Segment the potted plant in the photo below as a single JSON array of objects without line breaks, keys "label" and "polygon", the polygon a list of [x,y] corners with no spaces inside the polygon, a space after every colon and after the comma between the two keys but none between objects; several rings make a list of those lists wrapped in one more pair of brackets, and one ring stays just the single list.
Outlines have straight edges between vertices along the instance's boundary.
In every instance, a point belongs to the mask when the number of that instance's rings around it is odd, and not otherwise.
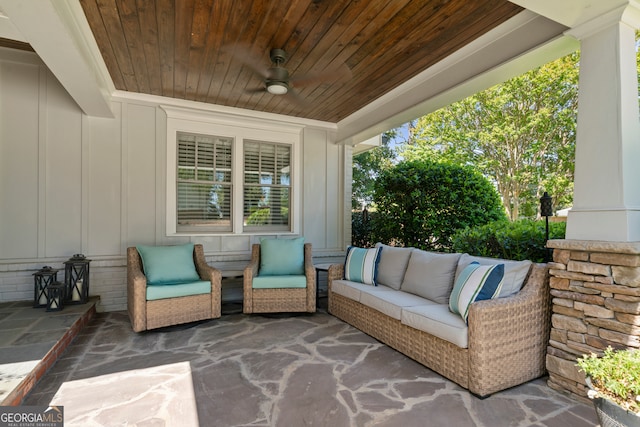
[{"label": "potted plant", "polygon": [[577,359],[577,366],[586,374],[587,384],[590,388],[588,395],[593,401],[602,427],[615,426],[635,426],[640,427],[640,350],[629,349],[615,350],[609,346],[601,357],[592,353]]}]

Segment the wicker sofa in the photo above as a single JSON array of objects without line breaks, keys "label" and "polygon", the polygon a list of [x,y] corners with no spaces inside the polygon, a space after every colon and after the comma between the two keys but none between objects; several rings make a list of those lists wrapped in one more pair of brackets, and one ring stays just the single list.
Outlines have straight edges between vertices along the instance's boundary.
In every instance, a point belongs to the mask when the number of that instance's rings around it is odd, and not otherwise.
[{"label": "wicker sofa", "polygon": [[[548,285],[548,267],[544,264],[527,264],[522,275],[523,285],[513,284],[512,295],[470,303],[467,324],[457,315],[453,315],[441,295],[433,301],[415,294],[415,286],[404,289],[412,264],[408,262],[405,268],[403,281],[398,289],[383,285],[372,286],[345,280],[345,264],[331,265],[328,274],[329,306],[330,313],[467,389],[478,397],[483,397],[541,376],[545,373],[545,354],[550,328],[550,299]],[[451,283],[458,279],[467,265],[474,261],[483,264],[496,264],[504,261],[459,254],[454,268],[444,273],[451,274]],[[389,246],[381,250],[378,270],[382,275],[389,262],[397,263],[398,258],[384,257],[386,249],[389,254]],[[421,280],[428,286],[431,278],[424,275],[426,270],[413,268],[414,283],[423,273]],[[442,263],[435,257],[436,273],[443,280]],[[433,257],[430,252],[413,250],[410,260],[417,254]],[[506,274],[505,279],[514,279]]]}]

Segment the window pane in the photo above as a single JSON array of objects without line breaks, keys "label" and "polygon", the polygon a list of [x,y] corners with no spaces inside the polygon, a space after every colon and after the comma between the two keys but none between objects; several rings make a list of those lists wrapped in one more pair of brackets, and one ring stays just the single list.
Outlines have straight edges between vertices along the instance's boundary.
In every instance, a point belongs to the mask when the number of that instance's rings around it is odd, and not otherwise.
[{"label": "window pane", "polygon": [[195,138],[193,138],[191,142],[185,141],[179,141],[178,146],[178,179],[195,179],[195,167],[196,163],[195,156]]},{"label": "window pane", "polygon": [[277,160],[276,183],[283,185],[290,185],[290,151],[289,147],[279,146],[278,145]]},{"label": "window pane", "polygon": [[243,193],[244,199],[244,225],[249,229],[253,228],[260,229],[267,228],[281,230],[290,230],[289,220],[290,198],[290,167],[291,147],[287,145],[254,141],[247,141],[245,145],[245,184]]},{"label": "window pane", "polygon": [[178,132],[177,216],[178,231],[230,231],[232,214],[231,210],[232,204],[231,196],[232,192],[232,149],[233,139],[206,135],[201,135]]},{"label": "window pane", "polygon": [[197,180],[202,181],[213,181],[214,177],[214,142],[199,142],[197,145]]},{"label": "window pane", "polygon": [[231,185],[211,185],[179,182],[178,185],[178,210],[177,214],[178,225],[189,226],[206,226],[213,225],[230,227],[231,223]]},{"label": "window pane", "polygon": [[217,144],[215,148],[215,158],[216,180],[223,182],[231,182],[231,164],[232,160],[231,151],[231,142],[229,141],[225,143]]}]

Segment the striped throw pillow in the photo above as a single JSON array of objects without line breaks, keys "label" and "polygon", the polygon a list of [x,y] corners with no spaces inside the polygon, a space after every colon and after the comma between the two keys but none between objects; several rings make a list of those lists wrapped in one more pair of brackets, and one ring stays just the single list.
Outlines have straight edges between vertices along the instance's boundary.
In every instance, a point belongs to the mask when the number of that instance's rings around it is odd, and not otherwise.
[{"label": "striped throw pillow", "polygon": [[382,248],[373,248],[367,249],[350,246],[347,250],[344,271],[346,280],[377,286],[376,279],[379,259]]},{"label": "striped throw pillow", "polygon": [[458,277],[454,285],[449,301],[449,307],[451,312],[458,314],[467,322],[469,308],[471,304],[476,301],[491,299],[495,298],[499,295],[504,279],[504,264],[486,265],[481,265],[476,262],[471,262],[461,273]]}]

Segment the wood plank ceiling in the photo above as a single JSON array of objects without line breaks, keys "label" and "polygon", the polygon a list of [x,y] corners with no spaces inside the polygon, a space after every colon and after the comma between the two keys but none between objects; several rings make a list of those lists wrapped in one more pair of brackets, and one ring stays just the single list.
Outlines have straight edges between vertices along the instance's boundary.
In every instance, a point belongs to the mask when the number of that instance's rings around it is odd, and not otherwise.
[{"label": "wood plank ceiling", "polygon": [[[334,122],[341,120],[521,11],[520,7],[506,0],[246,0],[80,0],[102,55],[117,89]],[[289,71],[296,96],[271,94],[259,89],[264,88],[264,78],[256,70],[264,74],[271,64],[268,51],[273,48],[283,48],[289,57],[283,66]],[[302,76],[313,77],[299,82],[292,81]]]}]

